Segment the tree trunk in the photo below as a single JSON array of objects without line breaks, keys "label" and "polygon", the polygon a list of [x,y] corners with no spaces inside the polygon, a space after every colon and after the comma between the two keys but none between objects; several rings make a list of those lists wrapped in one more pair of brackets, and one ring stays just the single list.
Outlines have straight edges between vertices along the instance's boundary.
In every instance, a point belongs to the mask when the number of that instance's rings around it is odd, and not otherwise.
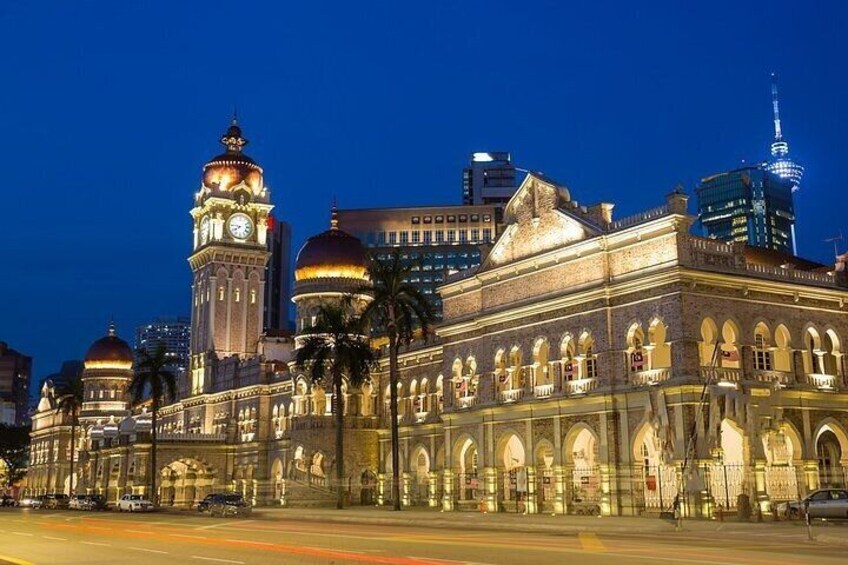
[{"label": "tree trunk", "polygon": [[157,440],[157,415],[158,407],[155,398],[152,403],[151,438],[151,457],[150,480],[150,500],[154,506],[158,506],[158,495],[156,489],[157,461],[156,462]]},{"label": "tree trunk", "polygon": [[[391,490],[394,511],[401,511],[400,488],[400,473],[398,407],[397,385],[399,380],[398,369],[398,342],[393,319],[391,319],[389,328],[390,346],[389,354],[390,366],[390,401],[392,468],[392,481]],[[389,314],[394,314],[392,309]]]},{"label": "tree trunk", "polygon": [[337,509],[343,509],[344,501],[344,453],[343,449],[344,445],[344,400],[342,394],[342,376],[336,373],[333,377],[333,397],[335,406],[336,448],[336,466],[337,500]]},{"label": "tree trunk", "polygon": [[76,425],[75,410],[72,410],[71,414],[72,418],[71,427],[70,471],[69,490],[69,496],[73,496],[74,492],[74,482],[75,464],[74,460],[75,452],[75,439]]}]

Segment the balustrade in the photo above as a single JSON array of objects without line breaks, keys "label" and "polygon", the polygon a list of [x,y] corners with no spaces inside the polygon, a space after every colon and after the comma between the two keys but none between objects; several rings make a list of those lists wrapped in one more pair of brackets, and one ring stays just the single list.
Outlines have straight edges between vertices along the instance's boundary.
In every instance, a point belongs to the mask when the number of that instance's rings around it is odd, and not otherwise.
[{"label": "balustrade", "polygon": [[700,375],[702,380],[714,383],[720,385],[734,385],[743,380],[743,374],[742,369],[726,367],[700,367]]},{"label": "balustrade", "polygon": [[654,385],[666,381],[670,378],[670,368],[658,368],[630,373],[629,378],[629,384],[636,386]]},{"label": "balustrade", "polygon": [[518,401],[524,397],[524,389],[514,389],[512,390],[505,390],[500,392],[501,401],[504,403],[510,403]]},{"label": "balustrade", "polygon": [[546,398],[551,397],[554,391],[554,386],[552,382],[548,384],[535,385],[534,390],[534,396],[537,398]]},{"label": "balustrade", "polygon": [[563,384],[563,389],[568,396],[578,396],[587,394],[597,387],[597,379],[593,378],[586,378],[582,379],[577,379],[569,381],[565,381]]},{"label": "balustrade", "polygon": [[477,404],[477,396],[466,396],[457,398],[457,404],[460,409],[465,409],[473,407]]},{"label": "balustrade", "polygon": [[792,374],[787,372],[770,370],[753,370],[753,379],[759,382],[778,384],[786,386],[792,383]]},{"label": "balustrade", "polygon": [[806,378],[807,384],[814,386],[821,390],[837,390],[838,380],[836,376],[827,374],[810,373],[812,374],[806,374]]}]

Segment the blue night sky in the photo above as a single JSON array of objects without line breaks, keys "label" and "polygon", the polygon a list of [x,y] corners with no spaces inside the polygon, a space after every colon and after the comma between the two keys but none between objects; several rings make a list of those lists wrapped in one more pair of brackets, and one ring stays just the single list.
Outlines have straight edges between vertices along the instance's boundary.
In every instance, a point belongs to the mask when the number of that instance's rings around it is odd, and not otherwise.
[{"label": "blue night sky", "polygon": [[0,8],[3,39],[0,150],[4,170],[0,248],[2,252],[0,339],[33,356],[35,377],[57,370],[62,359],[81,358],[113,315],[123,338],[132,340],[133,326],[154,316],[189,314],[191,225],[188,213],[204,161],[221,151],[217,143],[236,104],[252,156],[263,165],[278,217],[292,223],[295,252],[307,236],[326,228],[332,194],[342,207],[392,206],[459,202],[461,168],[473,150],[509,150],[518,166],[541,170],[568,185],[580,202],[614,201],[618,217],[656,206],[678,181],[690,192],[702,176],[765,158],[772,133],[769,72],[779,73],[784,134],[808,173],[796,198],[800,254],[830,263],[833,249],[822,240],[848,228],[846,221],[848,94],[848,4],[844,2],[468,2],[223,2],[33,2],[6,0]]}]

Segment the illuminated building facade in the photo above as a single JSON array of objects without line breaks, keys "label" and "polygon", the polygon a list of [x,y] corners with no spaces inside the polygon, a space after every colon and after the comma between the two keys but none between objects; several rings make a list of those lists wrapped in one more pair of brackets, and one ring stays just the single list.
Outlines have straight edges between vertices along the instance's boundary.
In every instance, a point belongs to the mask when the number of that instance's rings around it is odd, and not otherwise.
[{"label": "illuminated building facade", "polygon": [[700,222],[708,237],[725,241],[743,242],[756,247],[761,247],[792,254],[794,250],[794,227],[795,217],[793,201],[793,190],[791,182],[778,176],[759,166],[750,166],[704,178],[696,189],[698,200]]},{"label": "illuminated building facade", "polygon": [[429,298],[437,317],[441,318],[442,302],[437,290],[450,274],[479,266],[485,257],[498,234],[497,207],[493,205],[469,205],[465,206],[448,206],[358,209],[338,210],[338,219],[343,228],[355,236],[380,259],[397,249],[401,256],[402,261],[410,263],[412,271],[409,282],[419,288],[423,294]]},{"label": "illuminated building facade", "polygon": [[[579,205],[565,186],[530,173],[504,208],[504,228],[479,266],[450,275],[439,288],[444,315],[435,340],[402,350],[399,362],[400,469],[390,466],[387,358],[364,387],[344,386],[346,477],[343,486],[333,483],[333,391],[315,383],[291,360],[320,303],[357,293],[355,307],[366,303],[366,248],[335,214],[328,230],[308,239],[295,261],[294,299],[299,327],[291,340],[258,336],[234,355],[224,333],[205,343],[203,386],[161,409],[157,425],[160,469],[149,469],[149,413],[123,404],[122,388],[131,372],[119,344],[86,357],[86,391],[95,395],[83,409],[79,489],[104,493],[113,501],[124,492],[147,493],[150,472],[157,472],[161,502],[189,507],[210,492],[235,489],[258,505],[333,504],[335,488],[347,489],[354,504],[388,503],[392,475],[401,478],[403,503],[452,510],[570,514],[641,515],[668,509],[679,494],[688,515],[708,515],[719,505],[732,510],[743,493],[766,511],[776,502],[795,499],[822,485],[845,485],[848,466],[848,386],[842,341],[848,336],[848,286],[845,255],[832,267],[788,260],[785,254],[694,236],[685,194],[675,191],[659,206],[634,216],[613,219],[613,204]],[[44,389],[33,437],[37,492],[62,484],[67,454],[44,439],[67,428],[54,409],[53,391]],[[243,336],[229,314],[240,302],[228,302],[222,273],[213,284],[202,278],[195,295],[210,296],[192,326],[218,325],[216,313],[224,309],[227,331]],[[214,240],[223,269],[246,248],[256,258],[249,243]],[[221,219],[231,198],[223,196]]]}]

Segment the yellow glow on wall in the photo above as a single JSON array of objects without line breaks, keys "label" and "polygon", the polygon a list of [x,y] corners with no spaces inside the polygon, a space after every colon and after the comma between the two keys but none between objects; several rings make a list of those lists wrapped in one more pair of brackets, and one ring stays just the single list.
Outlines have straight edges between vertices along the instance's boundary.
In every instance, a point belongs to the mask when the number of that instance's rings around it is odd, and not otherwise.
[{"label": "yellow glow on wall", "polygon": [[335,278],[356,279],[368,281],[366,268],[361,266],[341,265],[321,265],[319,266],[308,266],[299,268],[295,272],[295,280],[298,281],[322,278]]},{"label": "yellow glow on wall", "polygon": [[132,369],[132,361],[119,361],[115,360],[103,361],[98,361],[94,360],[92,361],[85,361],[84,365],[85,369],[101,369],[124,370],[128,370]]}]

